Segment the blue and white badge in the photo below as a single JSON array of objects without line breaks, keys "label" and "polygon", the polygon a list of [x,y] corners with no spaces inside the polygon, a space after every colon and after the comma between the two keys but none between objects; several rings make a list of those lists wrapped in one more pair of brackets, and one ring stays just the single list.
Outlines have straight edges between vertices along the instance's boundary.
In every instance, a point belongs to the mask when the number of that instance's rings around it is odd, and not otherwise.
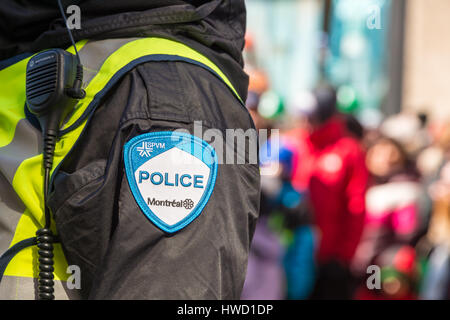
[{"label": "blue and white badge", "polygon": [[158,227],[168,233],[173,233],[182,229],[192,222],[195,218],[199,216],[209,199],[214,188],[217,172],[217,156],[215,150],[204,141],[192,135],[178,132],[164,131],[166,132],[152,132],[137,136],[127,142],[124,148],[124,158],[126,174],[130,188],[135,199],[145,215]]}]

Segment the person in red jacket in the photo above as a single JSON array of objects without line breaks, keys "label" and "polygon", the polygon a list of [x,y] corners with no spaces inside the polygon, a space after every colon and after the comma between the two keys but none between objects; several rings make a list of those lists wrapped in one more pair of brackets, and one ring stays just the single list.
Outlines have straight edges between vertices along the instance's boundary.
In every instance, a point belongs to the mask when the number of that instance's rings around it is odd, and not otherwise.
[{"label": "person in red jacket", "polygon": [[352,279],[350,271],[350,263],[360,240],[363,228],[365,211],[365,195],[368,179],[368,172],[365,165],[365,154],[361,145],[356,136],[347,129],[346,122],[343,115],[338,114],[336,106],[336,94],[334,89],[328,86],[320,86],[313,91],[315,103],[308,108],[306,129],[300,129],[296,131],[299,151],[297,162],[293,174],[293,186],[300,191],[308,191],[318,233],[318,245],[317,260],[319,273],[315,291],[312,298],[319,299],[343,299],[350,298],[352,293]]}]

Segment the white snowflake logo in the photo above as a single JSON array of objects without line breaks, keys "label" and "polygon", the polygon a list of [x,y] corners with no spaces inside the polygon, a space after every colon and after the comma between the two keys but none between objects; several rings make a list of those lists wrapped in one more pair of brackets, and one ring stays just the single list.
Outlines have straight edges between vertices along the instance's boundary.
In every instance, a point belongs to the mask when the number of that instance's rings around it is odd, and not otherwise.
[{"label": "white snowflake logo", "polygon": [[151,152],[153,151],[153,149],[148,143],[144,142],[142,142],[142,146],[136,148],[136,149],[141,157],[149,157]]}]

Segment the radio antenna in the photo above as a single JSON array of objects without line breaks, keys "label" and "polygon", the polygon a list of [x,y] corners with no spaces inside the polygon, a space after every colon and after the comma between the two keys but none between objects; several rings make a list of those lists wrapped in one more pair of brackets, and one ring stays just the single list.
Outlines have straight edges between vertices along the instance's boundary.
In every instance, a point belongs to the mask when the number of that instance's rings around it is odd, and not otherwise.
[{"label": "radio antenna", "polygon": [[60,12],[64,20],[64,22],[65,26],[70,38],[72,44],[74,48],[77,59],[79,64],[81,65],[81,61],[78,53],[74,39],[71,31],[68,25],[67,24],[67,20],[63,7],[61,3],[61,0],[58,0],[58,4]]}]

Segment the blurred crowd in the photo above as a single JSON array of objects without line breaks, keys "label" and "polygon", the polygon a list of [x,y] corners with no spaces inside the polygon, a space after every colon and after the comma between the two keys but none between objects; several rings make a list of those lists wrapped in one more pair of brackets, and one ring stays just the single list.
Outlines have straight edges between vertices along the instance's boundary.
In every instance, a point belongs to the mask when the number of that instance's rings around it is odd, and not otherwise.
[{"label": "blurred crowd", "polygon": [[258,129],[279,129],[279,134],[272,134],[260,148],[261,186],[262,191],[260,216],[253,239],[242,299],[450,299],[450,122],[429,119],[426,114],[414,114],[402,113],[386,117],[375,125],[365,126],[352,113],[352,108],[340,106],[335,88],[323,79],[312,91],[303,92],[288,106],[271,90],[269,81],[263,70],[252,68],[251,64],[246,67],[251,79],[246,105]]}]

